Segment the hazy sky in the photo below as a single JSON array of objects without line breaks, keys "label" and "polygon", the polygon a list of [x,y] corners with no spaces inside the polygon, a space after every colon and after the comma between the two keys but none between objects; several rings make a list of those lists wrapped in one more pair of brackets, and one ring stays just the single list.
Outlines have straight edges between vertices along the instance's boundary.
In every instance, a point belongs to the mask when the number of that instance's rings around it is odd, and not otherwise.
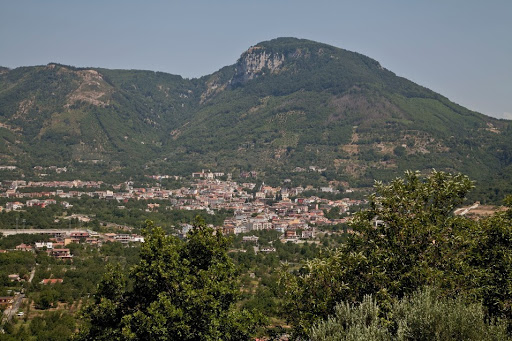
[{"label": "hazy sky", "polygon": [[433,0],[417,1],[405,0],[313,1],[293,0],[139,1],[89,0],[85,1],[25,0],[0,0],[0,65],[12,68],[20,66],[39,65],[54,62],[77,66],[91,66],[125,69],[142,69],[168,72],[190,78],[209,74],[227,65],[233,64],[243,51],[261,41],[283,36],[289,36],[314,40],[361,53],[377,60],[385,67],[397,74],[429,88],[468,108],[491,116],[512,118],[512,0]]}]

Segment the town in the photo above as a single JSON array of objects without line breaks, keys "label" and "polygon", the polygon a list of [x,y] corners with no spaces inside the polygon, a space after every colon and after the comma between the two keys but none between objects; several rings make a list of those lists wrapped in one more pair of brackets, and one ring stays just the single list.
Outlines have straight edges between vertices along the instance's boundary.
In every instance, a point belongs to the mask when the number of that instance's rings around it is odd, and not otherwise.
[{"label": "town", "polygon": [[[335,200],[320,197],[316,195],[304,196],[306,192],[339,194],[337,189],[331,186],[316,188],[311,186],[303,187],[269,186],[263,182],[259,185],[254,182],[236,182],[231,180],[231,175],[218,172],[203,171],[191,174],[189,186],[176,189],[167,189],[160,186],[142,187],[134,187],[134,183],[129,181],[114,185],[108,185],[100,181],[47,181],[41,182],[21,180],[3,181],[1,187],[0,198],[6,198],[5,206],[0,206],[0,212],[19,211],[31,206],[43,209],[50,205],[60,205],[66,208],[72,207],[68,199],[86,196],[100,200],[117,201],[119,209],[124,209],[124,204],[131,200],[146,201],[145,210],[149,212],[164,210],[183,210],[187,211],[200,210],[212,215],[219,210],[233,212],[232,216],[225,219],[222,226],[214,226],[222,229],[224,234],[237,234],[263,230],[276,230],[283,234],[284,238],[290,241],[313,238],[315,234],[315,227],[345,224],[350,218],[350,209],[367,203],[365,199],[351,199],[347,197]],[[82,242],[92,243],[113,238],[111,235],[94,237],[93,231],[85,231],[88,235]],[[177,176],[153,175],[147,177],[157,181],[168,178],[179,180],[183,178]],[[87,223],[92,218],[83,215],[66,217],[74,218]],[[10,227],[25,233],[29,231],[17,221],[15,226]],[[182,223],[180,227],[183,236],[191,228],[190,224]],[[124,232],[114,237],[124,241],[128,240],[127,234]],[[326,212],[336,212],[335,216],[326,214]],[[132,227],[126,225],[124,229],[130,231]],[[30,229],[35,232],[40,233],[38,229]],[[69,234],[70,242],[74,235]],[[350,188],[347,193],[354,191]],[[140,238],[134,234],[135,239]]]},{"label": "town", "polygon": [[[347,225],[353,213],[366,204],[366,200],[343,197],[358,190],[346,189],[342,191],[335,183],[325,187],[293,186],[285,179],[282,186],[271,186],[257,178],[257,172],[247,172],[237,181],[232,180],[231,174],[203,170],[186,177],[167,175],[147,175],[145,184],[128,181],[116,184],[109,184],[102,181],[49,181],[5,180],[0,183],[1,251],[8,265],[1,269],[5,287],[0,300],[4,322],[19,319],[32,319],[47,311],[67,312],[72,315],[79,305],[84,304],[105,270],[105,263],[119,261],[134,264],[137,260],[137,253],[144,240],[140,226],[145,224],[143,219],[135,219],[136,223],[130,224],[100,215],[100,210],[128,215],[138,213],[149,219],[167,217],[176,212],[182,218],[171,221],[172,226],[165,231],[184,240],[193,227],[194,217],[198,212],[206,218],[220,216],[207,224],[215,230],[234,237],[229,253],[235,262],[245,268],[242,279],[250,293],[257,289],[259,281],[275,282],[274,273],[281,262],[298,262],[305,257],[317,255],[319,244],[338,243],[344,234],[353,232]],[[30,217],[46,216],[51,224],[42,225]],[[85,260],[92,257],[100,262],[92,265]],[[25,265],[16,265],[20,258]]]}]

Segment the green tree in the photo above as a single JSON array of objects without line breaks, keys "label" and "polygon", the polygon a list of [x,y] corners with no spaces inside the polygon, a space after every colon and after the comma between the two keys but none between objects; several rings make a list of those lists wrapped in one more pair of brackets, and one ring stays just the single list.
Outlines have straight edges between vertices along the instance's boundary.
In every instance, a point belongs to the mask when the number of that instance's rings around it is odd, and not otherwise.
[{"label": "green tree", "polygon": [[425,285],[431,285],[444,288],[447,295],[463,290],[476,289],[468,278],[478,278],[479,270],[470,265],[473,246],[472,234],[476,224],[465,218],[453,215],[454,208],[461,203],[473,185],[467,176],[434,171],[424,178],[417,173],[407,171],[404,178],[397,178],[388,185],[377,181],[374,194],[369,197],[369,208],[356,214],[350,226],[356,231],[340,249],[325,253],[319,258],[306,262],[297,275],[285,270],[281,279],[287,303],[285,307],[289,319],[294,326],[296,335],[306,335],[314,322],[323,319],[332,314],[337,303],[343,301],[354,303],[360,302],[365,295],[373,295],[379,302],[385,316],[395,301]]},{"label": "green tree", "polygon": [[140,262],[130,270],[129,279],[133,281],[133,286],[127,285],[128,281],[119,268],[110,269],[99,286],[94,303],[85,310],[87,322],[77,337],[78,340],[239,340],[248,339],[255,326],[255,315],[245,310],[240,311],[235,307],[239,294],[237,272],[233,263],[227,255],[228,239],[211,228],[206,227],[203,221],[198,220],[185,241],[166,235],[162,229],[148,222],[144,232],[145,240],[140,252]]},{"label": "green tree", "polygon": [[506,318],[509,322],[510,331],[512,331],[512,216],[512,196],[509,196],[504,200],[508,210],[499,212],[480,222],[480,228],[477,233],[472,254],[472,264],[479,269],[478,286],[478,297],[482,299],[484,305],[488,310],[491,316]]}]

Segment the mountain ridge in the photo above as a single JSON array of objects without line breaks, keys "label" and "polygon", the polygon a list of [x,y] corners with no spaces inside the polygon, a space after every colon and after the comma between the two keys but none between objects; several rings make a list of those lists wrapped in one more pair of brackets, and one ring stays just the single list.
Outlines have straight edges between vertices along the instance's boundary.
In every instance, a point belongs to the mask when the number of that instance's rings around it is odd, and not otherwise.
[{"label": "mountain ridge", "polygon": [[378,61],[358,53],[304,39],[278,38],[257,44],[244,51],[236,62],[208,75],[190,79],[162,72],[95,68],[77,68],[55,63],[40,66],[11,69],[0,68],[0,138],[4,143],[0,150],[0,163],[18,166],[26,171],[35,165],[53,163],[72,165],[77,169],[91,163],[108,173],[121,171],[128,176],[147,168],[155,172],[172,171],[182,174],[201,168],[213,168],[233,172],[256,170],[267,176],[296,176],[303,179],[311,176],[293,170],[314,166],[325,169],[322,180],[340,179],[362,184],[376,178],[388,179],[406,168],[421,169],[436,168],[464,172],[480,181],[509,167],[512,161],[510,121],[495,119],[464,108],[443,96],[383,68]]}]

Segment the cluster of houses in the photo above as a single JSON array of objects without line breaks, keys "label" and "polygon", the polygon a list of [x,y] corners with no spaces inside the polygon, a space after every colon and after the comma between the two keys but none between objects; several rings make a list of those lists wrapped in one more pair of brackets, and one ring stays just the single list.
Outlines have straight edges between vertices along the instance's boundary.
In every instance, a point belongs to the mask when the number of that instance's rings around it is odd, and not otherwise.
[{"label": "cluster of houses", "polygon": [[[53,235],[48,242],[37,242],[33,244],[29,244],[21,243],[15,247],[16,251],[25,251],[29,252],[40,251],[46,251],[49,255],[61,260],[72,260],[73,256],[71,253],[69,248],[64,248],[71,243],[78,243],[101,246],[104,242],[119,242],[123,244],[127,244],[137,242],[144,242],[144,237],[134,234],[99,233],[91,230],[75,230],[71,231],[67,230],[25,230],[22,232],[41,233],[45,233]],[[5,250],[0,250],[0,252],[8,252]]]},{"label": "cluster of houses", "polygon": [[206,179],[201,179],[194,182],[190,188],[173,191],[174,196],[169,200],[172,206],[167,208],[175,208],[187,210],[198,209],[206,210],[223,209],[229,209],[234,211],[234,216],[226,219],[222,227],[225,234],[236,234],[262,230],[279,230],[287,240],[293,240],[301,238],[314,238],[315,234],[314,226],[323,225],[334,225],[347,222],[349,218],[335,219],[330,219],[324,216],[324,210],[329,210],[337,206],[340,213],[348,213],[351,207],[366,203],[366,201],[346,198],[339,200],[330,200],[317,197],[300,198],[296,197],[309,188],[305,189],[301,187],[287,188],[273,187],[263,184],[257,188],[255,183],[239,183],[231,181],[225,181]]},{"label": "cluster of houses", "polygon": [[[314,237],[313,226],[326,225],[334,225],[346,222],[348,218],[338,219],[329,219],[324,216],[324,211],[337,207],[340,213],[348,213],[351,206],[362,205],[365,201],[346,198],[339,200],[330,200],[317,197],[300,197],[304,191],[313,190],[312,186],[304,187],[273,187],[263,183],[259,186],[251,182],[237,182],[229,180],[222,180],[218,178],[231,178],[223,173],[203,170],[197,173],[193,173],[191,186],[170,190],[158,187],[135,188],[132,181],[112,186],[114,190],[97,190],[103,183],[99,181],[28,182],[24,181],[3,181],[2,186],[5,190],[0,195],[5,197],[28,198],[24,203],[18,201],[8,202],[5,206],[5,210],[14,210],[32,206],[44,207],[58,202],[53,198],[63,199],[85,195],[107,200],[116,200],[122,204],[132,199],[139,200],[159,200],[159,202],[148,203],[147,211],[170,210],[204,210],[212,214],[218,209],[233,210],[234,216],[226,219],[222,227],[226,234],[237,234],[260,230],[276,230],[288,235],[290,239]],[[74,190],[66,191],[62,189],[46,192],[24,192],[16,191],[24,187],[68,187]],[[334,186],[324,186],[316,191],[335,193],[339,191]],[[67,201],[59,200],[60,205],[71,206]],[[129,237],[117,237],[124,243]],[[168,178],[169,176],[158,176],[152,178]],[[94,190],[78,191],[77,188]]]}]

